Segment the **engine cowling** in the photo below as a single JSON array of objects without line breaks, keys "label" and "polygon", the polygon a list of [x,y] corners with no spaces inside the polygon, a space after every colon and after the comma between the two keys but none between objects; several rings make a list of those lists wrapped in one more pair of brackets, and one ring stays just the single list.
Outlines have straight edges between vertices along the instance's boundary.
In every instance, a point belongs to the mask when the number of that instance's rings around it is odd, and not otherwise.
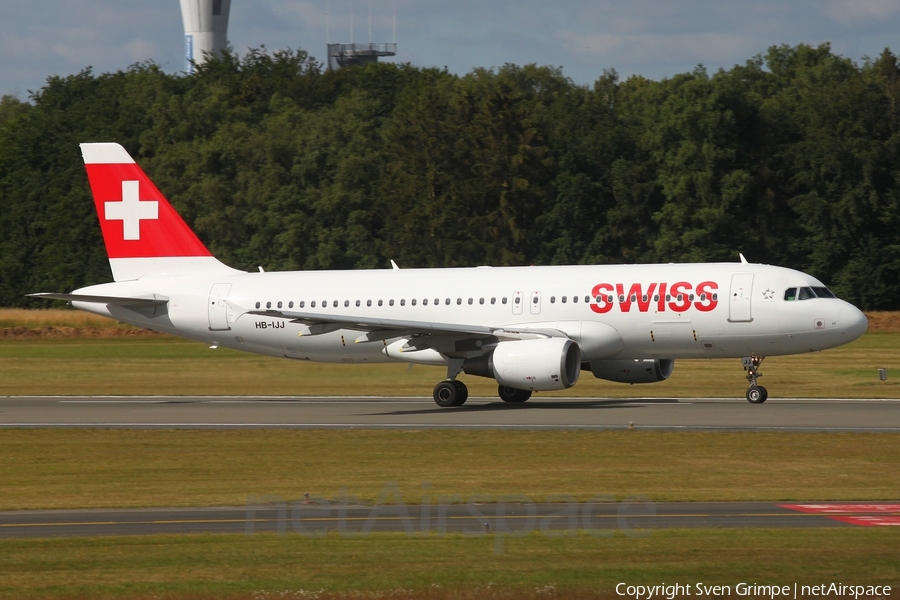
[{"label": "engine cowling", "polygon": [[589,362],[589,369],[596,378],[617,382],[633,384],[638,383],[653,383],[665,380],[671,375],[674,367],[674,359],[639,359],[635,360],[625,359],[619,360],[597,360]]},{"label": "engine cowling", "polygon": [[550,338],[548,339],[518,340],[499,343],[491,354],[480,358],[467,360],[462,367],[467,374],[492,377],[501,385],[523,390],[542,391],[559,390],[571,387],[577,382],[580,372],[581,353],[577,344],[569,338]]}]

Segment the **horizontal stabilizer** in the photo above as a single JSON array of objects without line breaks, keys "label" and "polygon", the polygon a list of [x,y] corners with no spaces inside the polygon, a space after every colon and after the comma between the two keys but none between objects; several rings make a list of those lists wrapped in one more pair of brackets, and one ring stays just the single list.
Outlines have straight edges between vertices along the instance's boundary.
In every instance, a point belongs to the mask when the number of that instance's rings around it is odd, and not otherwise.
[{"label": "horizontal stabilizer", "polygon": [[27,295],[31,297],[73,302],[98,303],[126,307],[148,307],[166,304],[170,298],[155,294],[151,296],[135,297],[121,297],[88,295],[56,293],[36,293]]}]

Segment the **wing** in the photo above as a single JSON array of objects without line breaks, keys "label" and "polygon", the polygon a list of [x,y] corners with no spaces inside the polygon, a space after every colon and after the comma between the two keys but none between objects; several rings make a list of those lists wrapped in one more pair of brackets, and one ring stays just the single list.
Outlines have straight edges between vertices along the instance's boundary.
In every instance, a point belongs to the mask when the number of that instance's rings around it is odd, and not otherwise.
[{"label": "wing", "polygon": [[355,341],[359,343],[380,341],[395,338],[408,338],[408,347],[419,349],[432,348],[448,356],[467,355],[473,352],[480,354],[500,341],[557,337],[568,337],[564,332],[554,329],[537,329],[506,326],[490,326],[365,317],[354,315],[325,314],[277,310],[248,311],[252,314],[286,319],[306,326],[307,331],[301,335],[318,335],[341,329],[363,332]]}]

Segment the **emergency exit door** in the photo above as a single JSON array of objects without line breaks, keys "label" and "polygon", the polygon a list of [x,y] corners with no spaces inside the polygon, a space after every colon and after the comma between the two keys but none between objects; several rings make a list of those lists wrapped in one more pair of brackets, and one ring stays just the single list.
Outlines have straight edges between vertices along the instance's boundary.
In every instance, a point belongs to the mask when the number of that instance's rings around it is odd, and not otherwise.
[{"label": "emergency exit door", "polygon": [[754,274],[750,273],[744,273],[740,274],[733,274],[731,282],[731,287],[729,297],[729,322],[749,322],[753,320],[752,315],[752,302],[751,302]]}]

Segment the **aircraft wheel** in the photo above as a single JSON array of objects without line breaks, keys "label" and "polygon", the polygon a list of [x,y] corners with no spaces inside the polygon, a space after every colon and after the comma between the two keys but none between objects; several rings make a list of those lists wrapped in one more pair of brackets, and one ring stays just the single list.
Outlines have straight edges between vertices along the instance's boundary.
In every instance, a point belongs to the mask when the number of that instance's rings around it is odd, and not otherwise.
[{"label": "aircraft wheel", "polygon": [[532,392],[528,390],[522,390],[506,386],[500,385],[498,389],[498,395],[504,402],[517,403],[521,403],[526,401],[531,397]]},{"label": "aircraft wheel", "polygon": [[468,397],[468,390],[466,385],[462,382],[458,380],[454,380],[452,383],[456,386],[459,393],[459,397],[455,405],[456,406],[461,406],[467,401]]},{"label": "aircraft wheel", "polygon": [[765,387],[753,385],[747,390],[746,397],[749,402],[755,404],[763,404],[767,399],[767,391]]},{"label": "aircraft wheel", "polygon": [[461,392],[455,381],[446,380],[441,382],[436,385],[433,391],[433,398],[436,404],[441,407],[451,407],[458,406],[463,403],[460,402]]}]

